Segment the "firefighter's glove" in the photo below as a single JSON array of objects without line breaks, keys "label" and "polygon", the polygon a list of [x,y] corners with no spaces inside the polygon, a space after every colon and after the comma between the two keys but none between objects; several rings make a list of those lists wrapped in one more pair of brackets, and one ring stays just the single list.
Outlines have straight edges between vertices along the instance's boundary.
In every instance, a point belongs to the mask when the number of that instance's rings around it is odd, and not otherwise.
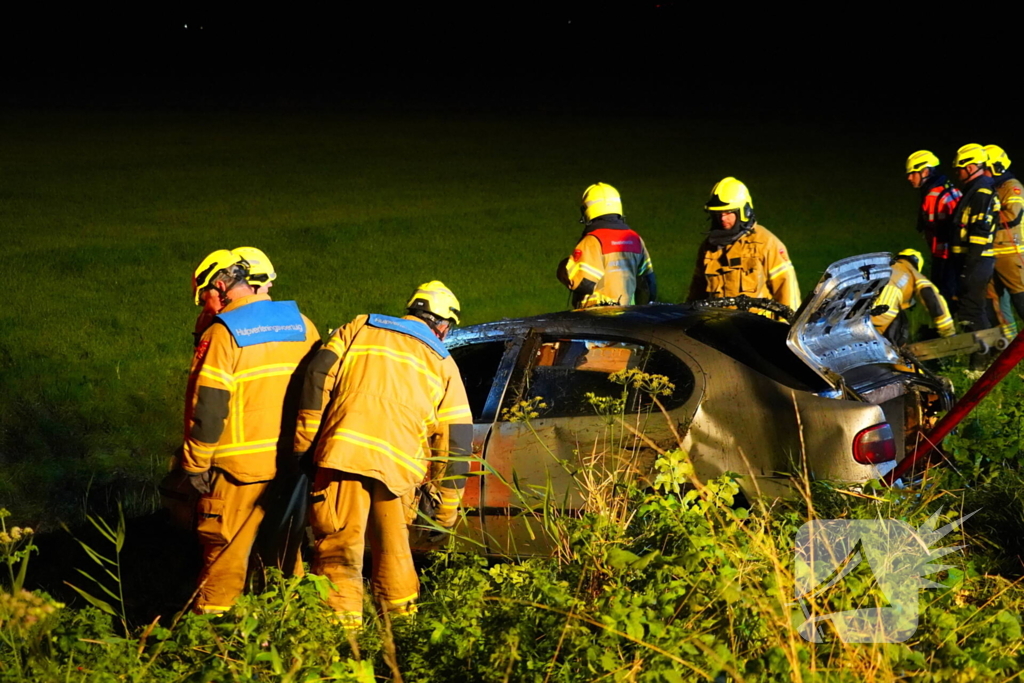
[{"label": "firefighter's glove", "polygon": [[947,338],[951,337],[955,335],[955,328],[951,327],[946,327],[948,328],[943,328],[938,330],[939,336],[943,338]]},{"label": "firefighter's glove", "polygon": [[457,524],[459,520],[459,507],[461,500],[462,489],[442,487],[438,487],[437,491],[440,495],[440,499],[439,503],[434,510],[431,518],[440,526],[446,529],[453,529]]},{"label": "firefighter's glove", "polygon": [[203,495],[209,494],[212,488],[212,470],[208,470],[200,473],[188,473],[189,481],[193,488],[198,492]]}]

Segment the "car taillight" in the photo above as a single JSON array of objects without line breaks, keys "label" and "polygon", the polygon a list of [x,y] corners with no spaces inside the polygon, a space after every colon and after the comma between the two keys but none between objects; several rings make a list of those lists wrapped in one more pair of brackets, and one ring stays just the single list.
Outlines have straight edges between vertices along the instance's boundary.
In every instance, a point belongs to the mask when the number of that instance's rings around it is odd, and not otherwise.
[{"label": "car taillight", "polygon": [[882,423],[865,429],[859,432],[853,440],[853,455],[856,462],[864,465],[881,463],[891,461],[896,458],[896,445],[892,429],[888,423]]}]

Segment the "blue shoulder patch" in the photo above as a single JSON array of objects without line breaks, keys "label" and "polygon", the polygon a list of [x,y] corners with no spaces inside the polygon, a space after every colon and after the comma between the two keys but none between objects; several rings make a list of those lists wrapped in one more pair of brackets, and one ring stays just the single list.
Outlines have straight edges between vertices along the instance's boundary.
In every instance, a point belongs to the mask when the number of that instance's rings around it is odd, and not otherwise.
[{"label": "blue shoulder patch", "polygon": [[377,328],[390,330],[416,338],[428,346],[443,359],[449,356],[448,350],[426,324],[418,322],[379,314],[369,314],[367,324]]},{"label": "blue shoulder patch", "polygon": [[271,342],[290,342],[305,341],[307,333],[305,323],[295,301],[257,301],[231,311],[217,315],[216,319],[223,323],[231,333],[239,347],[243,347]]}]

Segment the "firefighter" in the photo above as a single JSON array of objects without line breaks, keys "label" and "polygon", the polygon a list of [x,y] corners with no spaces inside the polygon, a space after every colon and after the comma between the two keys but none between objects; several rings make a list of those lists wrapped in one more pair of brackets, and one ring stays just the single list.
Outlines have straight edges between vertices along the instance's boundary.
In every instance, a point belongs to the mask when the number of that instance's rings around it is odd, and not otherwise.
[{"label": "firefighter", "polygon": [[751,196],[746,186],[735,178],[726,176],[712,188],[711,196],[704,207],[711,221],[709,233],[699,249],[695,269],[687,298],[688,302],[745,295],[754,298],[770,298],[795,310],[800,306],[799,288],[795,271],[784,244],[772,233],[756,222]]},{"label": "firefighter", "polygon": [[304,362],[320,340],[314,325],[300,313],[294,301],[274,302],[265,294],[255,293],[247,281],[248,264],[228,249],[211,253],[196,270],[194,285],[197,301],[208,290],[218,291],[223,307],[202,335],[193,359],[186,405],[187,430],[184,441],[181,467],[200,496],[196,509],[198,535],[203,548],[203,563],[196,603],[197,612],[212,613],[227,611],[244,588],[249,556],[263,515],[264,493],[276,473],[280,446],[285,446],[284,457],[290,457],[291,432],[282,432],[282,424],[293,424],[298,401],[298,381],[304,371]]},{"label": "firefighter", "polygon": [[899,253],[892,266],[892,273],[889,281],[875,302],[875,306],[888,306],[888,310],[872,317],[871,321],[877,330],[898,346],[904,345],[909,339],[905,310],[912,306],[916,297],[926,309],[933,320],[938,334],[942,337],[952,336],[955,332],[953,321],[946,302],[936,287],[921,274],[920,270],[923,265],[923,256],[918,250],[906,249]]},{"label": "firefighter", "polygon": [[557,277],[571,292],[572,307],[577,309],[603,305],[623,305],[644,304],[656,301],[657,291],[656,278],[650,257],[641,237],[624,222],[621,199],[617,190],[609,184],[599,182],[588,187],[582,197],[580,221],[585,227],[573,254],[560,262],[557,268]]},{"label": "firefighter", "polygon": [[909,156],[906,163],[907,178],[911,185],[920,191],[920,205],[917,222],[917,231],[923,235],[931,257],[930,277],[946,300],[951,300],[956,294],[956,274],[949,266],[950,251],[949,246],[954,215],[962,194],[938,169],[939,159],[929,150],[919,150]]},{"label": "firefighter", "polygon": [[[245,260],[248,264],[248,271],[247,282],[257,294],[267,294],[276,276],[272,263],[263,251],[253,247],[239,247],[230,251],[241,260]],[[202,303],[203,307],[197,318],[193,334],[194,338],[194,344],[198,345],[200,338],[222,308],[220,296],[216,289],[207,289],[201,292],[196,291],[196,305]]]},{"label": "firefighter", "polygon": [[344,628],[360,628],[363,616],[363,555],[367,539],[372,552],[372,588],[381,610],[395,616],[414,612],[419,586],[410,548],[408,526],[415,514],[410,512],[414,495],[428,473],[428,456],[433,453],[438,463],[447,462],[447,473],[432,483],[440,493],[434,521],[447,529],[455,526],[468,462],[447,459],[448,454],[468,456],[472,446],[471,412],[459,370],[442,341],[459,319],[459,303],[450,290],[437,280],[420,285],[407,304],[407,315],[399,318],[376,314],[362,315],[335,331],[313,359],[306,373],[295,439],[295,458],[302,460],[311,448],[315,470],[309,517],[315,540],[313,572],[327,576],[333,584],[327,600]]},{"label": "firefighter", "polygon": [[[1011,162],[1003,149],[996,145],[986,145],[985,149],[989,162],[987,171],[993,178],[996,192],[1001,206],[994,238],[993,249],[995,256],[995,273],[993,281],[997,295],[1001,297],[1008,291],[1012,307],[1020,317],[1024,320],[1024,238],[1021,223],[1024,212],[1024,185],[1008,170]],[[1012,337],[1013,316],[1011,311],[1000,310],[1000,318],[1008,337]]]},{"label": "firefighter", "polygon": [[[980,144],[966,144],[958,150],[954,164],[957,180],[963,189],[963,196],[954,215],[954,228],[951,242],[952,264],[958,274],[958,301],[957,318],[968,331],[980,331],[991,327],[986,307],[986,290],[994,272],[994,231],[1001,209],[1001,204],[994,188],[996,182],[985,173],[988,162],[987,153]],[[971,356],[971,369],[978,369],[984,365],[983,353]]]}]

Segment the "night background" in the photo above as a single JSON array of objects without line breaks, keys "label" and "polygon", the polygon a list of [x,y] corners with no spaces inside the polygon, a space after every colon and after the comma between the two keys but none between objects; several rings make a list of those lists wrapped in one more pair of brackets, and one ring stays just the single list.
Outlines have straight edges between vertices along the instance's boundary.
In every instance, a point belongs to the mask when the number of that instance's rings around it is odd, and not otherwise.
[{"label": "night background", "polygon": [[[140,680],[238,680],[240,659],[254,665],[252,680],[282,680],[258,642],[273,642],[318,675],[359,681],[348,643],[319,612],[312,584],[294,587],[296,602],[253,596],[243,605],[261,626],[249,632],[187,619],[165,638],[173,665],[140,669],[138,629],[181,608],[194,586],[188,539],[158,532],[156,486],[181,438],[182,406],[196,312],[189,288],[194,266],[213,249],[249,245],[265,250],[276,266],[275,299],[294,299],[323,334],[363,312],[398,314],[412,286],[437,277],[459,296],[466,324],[566,309],[569,302],[553,271],[579,238],[578,207],[583,188],[602,180],[621,190],[628,223],[646,239],[666,302],[682,300],[707,223],[702,206],[713,183],[730,174],[749,184],[759,220],[787,244],[805,296],[829,263],[849,255],[925,246],[913,229],[918,200],[903,171],[907,154],[926,147],[947,164],[964,143],[1000,144],[1013,160],[1024,152],[1014,113],[1011,30],[923,8],[606,2],[602,3],[357,5],[139,6],[118,11],[80,7],[7,10],[0,32],[0,271],[8,275],[0,318],[0,506],[40,533],[26,588],[41,588],[79,609],[86,604],[64,584],[91,562],[60,524],[99,547],[87,514],[115,521],[119,504],[130,521],[124,563],[125,611],[132,636],[124,654],[104,654],[86,642],[125,635],[116,618],[66,609],[46,634],[14,631],[0,606],[0,632],[32,644],[17,666],[0,663],[0,680],[63,679],[81,661],[102,681],[129,671]],[[821,666],[802,680],[893,680],[898,676],[1000,680],[1019,670],[1021,590],[1006,586],[1019,576],[1024,504],[1020,499],[1020,377],[1014,383],[953,441],[964,477],[931,497],[851,503],[833,491],[817,502],[821,515],[924,517],[949,490],[968,497],[939,501],[947,507],[991,510],[976,519],[978,554],[949,574],[917,641],[886,650],[885,666],[875,669],[875,648],[856,652],[785,641],[786,617],[771,612],[772,570],[738,561],[764,550],[702,516],[675,509],[662,532],[682,543],[677,556],[634,566],[607,550],[633,541],[603,538],[574,561],[501,570],[450,556],[423,575],[433,599],[416,628],[395,635],[405,671],[435,671],[436,680],[523,680],[557,661],[558,680],[597,680],[625,671],[671,681],[679,663],[620,634],[675,651],[710,634],[685,652],[711,680],[786,680],[812,657]],[[568,627],[561,615],[488,600],[508,598],[582,612],[618,631]],[[733,570],[757,583],[749,601],[702,602],[693,595],[727,595]],[[782,540],[777,561],[805,509],[780,511],[763,530]],[[381,636],[359,640],[371,672],[384,673]],[[968,383],[962,367],[946,368],[962,390]],[[728,551],[687,550],[709,540]]]}]

